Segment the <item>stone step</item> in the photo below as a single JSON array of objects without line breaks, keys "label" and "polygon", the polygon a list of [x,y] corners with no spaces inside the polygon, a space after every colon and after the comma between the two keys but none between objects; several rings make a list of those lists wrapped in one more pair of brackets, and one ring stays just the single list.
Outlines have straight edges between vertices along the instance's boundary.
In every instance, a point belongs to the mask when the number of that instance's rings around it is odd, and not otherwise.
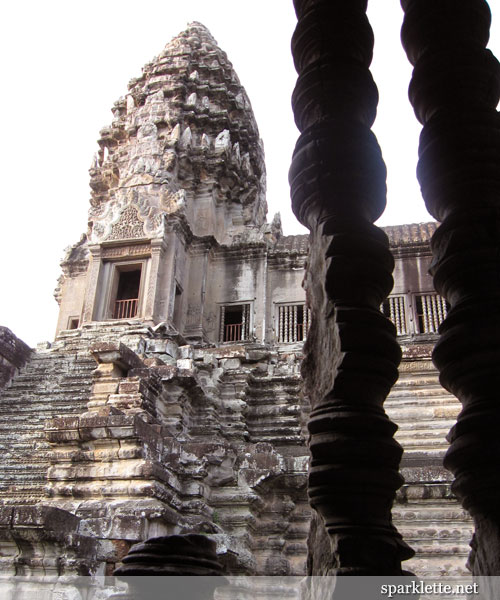
[{"label": "stone step", "polygon": [[396,386],[391,391],[388,398],[395,399],[414,399],[418,400],[423,398],[430,397],[445,399],[449,398],[453,399],[457,402],[456,398],[445,392],[442,387],[430,387],[426,386],[419,389],[413,388],[400,388]]},{"label": "stone step", "polygon": [[4,459],[0,465],[0,495],[20,499],[39,498],[43,492],[48,464],[48,454],[50,447],[45,439],[45,424],[48,419],[60,414],[67,415],[82,413],[87,402],[92,380],[92,372],[96,366],[95,362],[82,353],[68,356],[51,349],[34,355],[33,359],[18,375],[0,399],[0,447],[5,447]]},{"label": "stone step", "polygon": [[413,372],[411,373],[400,373],[397,381],[394,387],[402,388],[416,385],[420,387],[427,386],[435,386],[442,387],[439,381],[439,377],[437,373],[420,372]]},{"label": "stone step", "polygon": [[[417,396],[414,394],[404,394],[398,395],[398,390],[393,389],[386,399],[384,404],[410,406],[418,403],[422,401],[422,396]],[[460,403],[457,398],[445,392],[441,389],[439,394],[422,395],[432,404],[437,404],[441,403],[460,406]]]},{"label": "stone step", "polygon": [[426,418],[428,419],[410,419],[404,414],[391,413],[389,416],[398,426],[398,430],[411,431],[415,431],[415,432],[424,430],[427,431],[439,430],[448,431],[450,427],[454,425],[457,419],[453,418],[444,418],[434,417],[434,419]]},{"label": "stone step", "polygon": [[441,440],[445,440],[449,431],[449,427],[437,428],[427,428],[423,427],[418,429],[407,429],[400,427],[394,436],[399,440],[403,439],[418,442],[422,439]]},{"label": "stone step", "polygon": [[[43,371],[37,374],[21,375],[16,378],[15,383],[7,390],[5,394],[8,395],[18,391],[25,390],[37,389],[43,385],[40,380],[40,377],[43,373]],[[52,378],[49,389],[54,388],[68,388],[75,387],[91,379],[91,374],[77,374],[77,375],[69,373],[67,377],[59,379],[59,375],[48,374],[48,377]],[[43,392],[46,388],[42,387],[41,391]]]},{"label": "stone step", "polygon": [[[455,583],[471,581],[471,573],[464,567],[471,547],[467,547],[456,553],[449,556],[444,556],[426,552],[419,553],[419,555],[403,563],[404,568],[413,572],[429,572],[425,579],[435,579],[442,582],[442,577],[460,577]],[[439,598],[439,596],[430,596],[433,598]],[[459,597],[463,600],[465,596]]]},{"label": "stone step", "polygon": [[400,438],[396,437],[396,439],[404,448],[405,452],[410,451],[415,451],[419,450],[421,452],[435,450],[437,446],[441,452],[442,450],[443,457],[449,445],[445,440],[442,441],[433,439],[425,438],[421,440],[413,441],[409,438]]},{"label": "stone step", "polygon": [[45,478],[47,470],[47,465],[41,462],[33,465],[28,465],[28,469],[26,464],[17,465],[16,468],[12,465],[5,469],[5,471],[2,471],[2,483],[14,480],[18,481],[19,474],[28,470],[29,469],[30,475],[30,480],[33,481],[37,473],[40,478],[46,479]]},{"label": "stone step", "polygon": [[438,419],[442,420],[451,419],[455,420],[460,411],[459,407],[453,406],[452,405],[444,407],[441,405],[432,406],[423,400],[420,407],[393,407],[385,406],[385,409],[388,415],[393,419],[409,421],[435,420]]},{"label": "stone step", "polygon": [[[65,410],[66,408],[71,409],[72,406],[80,407],[85,406],[88,394],[82,395],[82,391],[79,387],[79,395],[66,391],[57,392],[44,396],[40,394],[36,395],[25,396],[20,398],[8,398],[9,402],[17,401],[16,413],[21,410],[28,412],[32,409],[34,411],[49,409],[51,405],[55,408]],[[12,414],[12,407],[9,413],[9,407],[1,403],[0,412],[7,415]]]},{"label": "stone step", "polygon": [[437,378],[435,380],[425,381],[418,377],[404,380],[398,379],[391,389],[394,391],[399,391],[403,393],[426,390],[439,391],[444,394],[449,394],[441,385]]}]

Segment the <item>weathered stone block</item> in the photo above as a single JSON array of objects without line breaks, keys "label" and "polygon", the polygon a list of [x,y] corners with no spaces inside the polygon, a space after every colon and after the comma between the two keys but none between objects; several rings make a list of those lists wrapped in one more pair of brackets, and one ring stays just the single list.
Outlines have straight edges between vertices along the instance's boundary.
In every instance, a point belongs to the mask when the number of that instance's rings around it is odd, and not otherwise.
[{"label": "weathered stone block", "polygon": [[184,346],[180,346],[178,349],[179,354],[178,355],[178,359],[193,359],[193,347],[190,345],[186,345]]},{"label": "weathered stone block", "polygon": [[80,435],[78,429],[72,430],[65,430],[54,429],[50,430],[47,430],[45,434],[47,441],[56,444],[74,441],[78,441],[80,439]]},{"label": "weathered stone block", "polygon": [[141,383],[140,378],[128,378],[121,381],[119,385],[119,394],[126,394],[137,393],[140,391]]},{"label": "weathered stone block", "polygon": [[245,359],[246,352],[244,346],[236,345],[225,345],[218,348],[214,348],[212,351],[214,355],[219,358],[234,358]]},{"label": "weathered stone block", "polygon": [[246,355],[245,357],[247,361],[256,362],[263,361],[267,360],[270,356],[270,351],[263,349],[251,349],[246,351]]},{"label": "weathered stone block", "polygon": [[139,357],[135,353],[122,343],[118,342],[101,342],[95,343],[90,347],[90,352],[98,363],[111,363],[116,365],[122,369],[125,373],[134,368],[141,368],[143,364]]},{"label": "weathered stone block", "polygon": [[203,356],[203,364],[213,366],[211,367],[217,368],[218,366],[218,361],[216,357],[212,354],[207,352],[205,352]]},{"label": "weathered stone block", "polygon": [[162,380],[167,380],[172,379],[178,374],[178,370],[177,366],[169,365],[164,366],[156,367],[155,371]]},{"label": "weathered stone block", "polygon": [[114,394],[118,391],[119,385],[119,381],[117,380],[111,381],[107,380],[99,381],[101,380],[96,380],[93,387],[93,396],[101,395],[105,395]]},{"label": "weathered stone block", "polygon": [[10,527],[12,520],[13,512],[14,508],[11,506],[4,505],[0,505],[0,527]]},{"label": "weathered stone block", "polygon": [[183,359],[179,359],[176,361],[176,365],[178,369],[188,370],[192,370],[193,368],[193,360],[190,358],[181,358]]},{"label": "weathered stone block", "polygon": [[240,358],[224,358],[220,359],[219,363],[222,368],[226,370],[232,370],[239,369],[241,366],[241,362]]}]

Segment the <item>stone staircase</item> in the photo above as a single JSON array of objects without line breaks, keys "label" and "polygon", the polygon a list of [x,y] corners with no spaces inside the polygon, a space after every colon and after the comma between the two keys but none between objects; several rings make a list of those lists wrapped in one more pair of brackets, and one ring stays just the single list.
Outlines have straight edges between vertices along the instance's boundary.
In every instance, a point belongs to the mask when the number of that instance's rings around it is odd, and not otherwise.
[{"label": "stone staircase", "polygon": [[[297,375],[278,373],[270,375],[251,375],[246,393],[247,410],[245,417],[251,442],[268,442],[276,446],[293,446],[297,448],[303,448],[305,444],[301,436],[300,407],[300,380]],[[305,448],[302,453],[307,454]]]},{"label": "stone staircase", "polygon": [[392,390],[384,405],[386,410],[390,417],[399,427],[395,437],[404,448],[407,458],[415,453],[435,456],[442,459],[448,447],[446,436],[453,425],[461,408],[460,402],[440,385],[437,373],[430,360],[403,364],[398,381]]},{"label": "stone staircase", "polygon": [[416,552],[416,557],[405,563],[405,568],[418,573],[425,569],[429,577],[455,576],[466,578],[468,574],[465,565],[470,549],[469,544],[473,529],[471,519],[458,502],[451,490],[452,475],[443,467],[442,462],[448,446],[446,435],[455,422],[461,406],[458,400],[441,387],[437,373],[429,357],[417,360],[403,360],[400,369],[400,376],[384,405],[389,416],[399,427],[395,436],[404,449],[401,468],[406,483],[399,491],[393,511],[394,523],[405,539]]},{"label": "stone staircase", "polygon": [[[85,411],[92,384],[92,373],[96,367],[95,361],[89,353],[89,346],[94,342],[103,340],[103,329],[101,324],[77,330],[63,331],[52,344],[40,345],[33,353],[30,361],[20,370],[0,396],[0,449],[3,459],[0,464],[0,501],[16,504],[29,504],[37,502],[43,497],[47,471],[49,445],[45,438],[45,423],[48,418],[77,415]],[[138,346],[140,334],[148,330],[129,324],[118,325],[110,324],[105,327],[106,342],[116,339]]]}]

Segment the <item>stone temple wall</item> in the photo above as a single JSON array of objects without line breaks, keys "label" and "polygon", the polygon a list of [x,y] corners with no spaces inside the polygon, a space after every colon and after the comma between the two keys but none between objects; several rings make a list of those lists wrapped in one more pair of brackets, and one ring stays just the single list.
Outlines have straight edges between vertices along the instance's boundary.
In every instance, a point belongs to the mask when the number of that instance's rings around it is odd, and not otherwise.
[{"label": "stone temple wall", "polygon": [[[0,495],[3,508],[0,536],[4,567],[19,573],[21,567],[38,573],[48,547],[41,542],[48,537],[64,558],[50,568],[55,572],[112,573],[132,544],[157,535],[202,531],[217,541],[218,556],[230,572],[248,574],[301,574],[307,572],[307,542],[312,515],[307,498],[307,470],[306,425],[309,401],[301,391],[302,342],[253,341],[204,345],[188,344],[181,334],[164,326],[150,327],[135,319],[87,324],[74,330],[63,330],[50,347],[37,350],[0,399],[0,444],[9,450],[0,468]],[[420,575],[464,575],[471,530],[470,521],[450,492],[451,476],[442,467],[447,432],[459,410],[459,403],[441,387],[429,355],[437,336],[434,332],[399,335],[403,353],[399,379],[386,402],[386,410],[399,427],[396,436],[405,449],[401,470],[406,480],[399,492],[393,512],[395,523],[417,554],[407,565]],[[416,255],[425,262],[428,258],[428,235],[414,235],[405,242],[404,231],[392,230],[395,256],[412,266]],[[272,259],[276,273],[305,263],[306,253],[297,254],[297,239],[282,238],[279,252]],[[427,289],[425,271],[421,282],[415,281],[406,300],[405,326],[410,330],[409,298]],[[317,565],[328,561],[328,546],[311,545],[309,553]],[[77,545],[63,535],[70,523]],[[25,540],[39,540],[27,555]],[[397,279],[395,289],[398,298],[404,284]],[[56,514],[59,518],[49,525],[46,516]],[[305,364],[302,372],[316,373]]]},{"label": "stone temple wall", "polygon": [[[170,43],[129,85],[129,93],[113,106],[113,123],[101,132],[99,150],[92,167],[88,231],[66,254],[55,295],[61,307],[55,342],[32,353],[5,328],[0,330],[0,360],[3,385],[10,380],[0,396],[0,571],[22,575],[111,574],[133,544],[158,535],[201,532],[216,541],[218,557],[231,574],[302,575],[314,564],[314,573],[329,571],[329,545],[313,542],[320,518],[313,519],[306,492],[309,455],[306,445],[308,410],[331,385],[341,348],[335,331],[327,331],[310,317],[310,305],[328,315],[333,313],[317,274],[328,268],[320,248],[305,236],[283,236],[279,216],[267,224],[263,152],[249,100],[225,54],[202,24],[193,23]],[[397,497],[393,519],[417,553],[410,566],[419,574],[464,574],[470,523],[450,491],[451,476],[442,468],[446,432],[458,412],[458,402],[440,387],[429,355],[447,306],[434,293],[428,273],[429,239],[436,225],[419,224],[386,228],[396,262],[394,291],[381,309],[396,325],[403,352],[400,377],[386,403],[406,452],[401,467],[406,480]],[[320,350],[303,362],[303,342]],[[301,285],[307,260],[312,267],[304,283],[309,299]],[[306,397],[301,382],[313,391]]]},{"label": "stone temple wall", "polygon": [[[183,343],[182,338],[124,323],[109,323],[62,332],[51,347],[38,352],[2,398],[1,443],[11,440],[11,451],[1,466],[1,496],[3,511],[0,526],[0,546],[4,567],[10,571],[39,573],[48,544],[60,544],[68,521],[75,536],[81,536],[80,553],[70,547],[59,550],[63,559],[49,568],[54,572],[111,573],[132,544],[156,535],[202,531],[217,541],[219,557],[230,572],[246,574],[302,574],[305,570],[306,544],[310,515],[306,492],[307,452],[304,441],[303,424],[306,407],[299,391],[300,344],[277,349],[260,343],[227,345],[216,348],[197,348]],[[44,515],[61,515],[48,526]],[[11,424],[22,414],[26,427],[18,420],[15,432]],[[27,554],[26,540],[40,540],[29,547]],[[15,400],[17,411],[5,410]]]}]

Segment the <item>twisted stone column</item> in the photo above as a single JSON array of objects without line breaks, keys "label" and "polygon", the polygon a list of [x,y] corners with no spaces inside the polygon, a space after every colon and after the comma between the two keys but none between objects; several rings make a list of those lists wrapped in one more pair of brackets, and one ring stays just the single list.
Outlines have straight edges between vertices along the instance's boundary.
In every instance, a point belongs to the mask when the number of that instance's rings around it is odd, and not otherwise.
[{"label": "twisted stone column", "polygon": [[[114,575],[129,585],[128,592],[112,596],[112,600],[157,600],[161,598],[165,600],[212,600],[216,587],[225,585],[227,581],[222,575],[223,569],[217,558],[215,542],[201,534],[187,534],[183,535],[174,535],[152,538],[133,546],[123,560],[123,565],[114,571]],[[156,581],[153,577],[159,576],[163,579]],[[171,577],[166,581],[165,577]]]},{"label": "twisted stone column", "polygon": [[440,338],[433,355],[442,385],[461,400],[463,409],[449,435],[450,446],[444,465],[456,475],[453,490],[474,518],[476,529],[469,565],[475,574],[500,575],[500,404],[498,396],[500,388],[500,122],[496,107],[500,98],[500,64],[486,47],[488,40],[491,15],[487,2],[480,0],[401,0],[405,15],[402,31],[403,44],[414,70],[409,93],[417,117],[424,126],[420,139],[418,173],[424,199],[429,212],[441,223],[432,240],[433,260],[432,271],[436,289],[452,306],[440,330]]},{"label": "twisted stone column", "polygon": [[378,92],[369,70],[373,47],[373,34],[366,15],[367,0],[294,0],[298,23],[292,42],[294,61],[299,75],[292,101],[297,125],[302,132],[295,149],[290,174],[292,205],[297,218],[311,230],[311,247],[306,284],[313,321],[306,344],[303,374],[312,406],[309,425],[312,460],[309,481],[310,502],[322,517],[330,538],[332,553],[329,564],[318,565],[312,557],[311,573],[401,575],[401,561],[414,555],[391,523],[391,506],[402,479],[398,472],[402,449],[392,437],[396,429],[383,410],[383,403],[396,378],[401,355],[393,324],[382,315],[379,307],[392,288],[393,260],[386,235],[372,224],[384,211],[386,200],[386,170],[376,138],[370,129],[376,114]]}]

